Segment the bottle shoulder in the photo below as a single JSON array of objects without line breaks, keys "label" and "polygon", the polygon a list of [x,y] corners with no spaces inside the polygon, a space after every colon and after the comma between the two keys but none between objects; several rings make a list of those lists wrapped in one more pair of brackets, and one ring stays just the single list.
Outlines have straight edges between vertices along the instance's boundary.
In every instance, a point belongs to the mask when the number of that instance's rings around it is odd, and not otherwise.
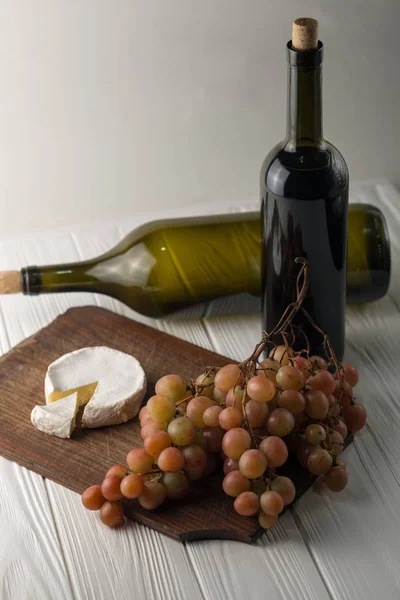
[{"label": "bottle shoulder", "polygon": [[325,140],[320,146],[303,145],[295,147],[286,141],[281,142],[272,149],[264,161],[261,171],[261,188],[263,196],[265,189],[277,196],[289,197],[301,199],[317,199],[338,195],[348,188],[349,175],[346,163],[341,153],[333,144]]}]

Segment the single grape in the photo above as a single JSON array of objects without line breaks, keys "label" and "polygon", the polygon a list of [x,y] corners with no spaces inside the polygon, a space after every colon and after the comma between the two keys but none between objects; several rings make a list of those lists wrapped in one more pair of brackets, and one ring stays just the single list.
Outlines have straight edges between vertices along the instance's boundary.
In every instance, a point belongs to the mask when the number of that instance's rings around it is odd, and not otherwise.
[{"label": "single grape", "polygon": [[305,411],[308,416],[313,419],[319,419],[317,420],[325,419],[328,413],[329,409],[329,402],[327,396],[320,390],[310,390],[305,394],[306,406]]},{"label": "single grape", "polygon": [[184,470],[188,477],[192,480],[196,480],[200,479],[203,475],[205,471],[207,464],[207,455],[203,449],[199,446],[195,445],[191,445],[182,449],[182,453],[184,456]]},{"label": "single grape", "polygon": [[304,376],[302,372],[292,365],[289,364],[285,366],[282,366],[277,373],[276,378],[277,385],[281,388],[285,390],[289,390],[290,389],[298,391],[304,387],[305,381]]},{"label": "single grape", "polygon": [[186,446],[192,443],[196,434],[194,426],[192,422],[189,418],[185,417],[179,417],[174,419],[169,423],[167,431],[173,444],[179,446]]},{"label": "single grape", "polygon": [[[186,393],[186,388],[187,388],[185,380],[179,375],[173,374],[168,375],[164,376],[158,380],[155,386],[155,391],[156,395],[166,397],[171,400],[174,404],[178,402],[184,398]],[[164,420],[164,418],[160,418],[160,420]],[[165,417],[166,421],[169,418]]]},{"label": "single grape", "polygon": [[307,384],[314,390],[319,390],[326,394],[326,395],[331,394],[335,391],[336,382],[334,377],[329,371],[325,370],[318,371],[307,380]]},{"label": "single grape", "polygon": [[251,427],[256,428],[264,426],[267,418],[269,414],[269,403],[259,403],[254,400],[250,399],[245,406],[245,410],[247,419]]},{"label": "single grape", "polygon": [[282,511],[284,507],[284,503],[283,499],[280,494],[275,491],[266,491],[261,495],[260,500],[260,507],[263,512],[267,514],[272,516],[277,515]]},{"label": "single grape", "polygon": [[307,440],[301,439],[296,452],[296,456],[297,460],[302,467],[306,468],[307,466],[309,455],[314,451],[316,447],[309,443]]},{"label": "single grape", "polygon": [[200,468],[205,469],[207,462],[207,456],[205,451],[198,445],[192,444],[182,449],[182,453],[184,457],[184,470],[187,470],[189,468]]},{"label": "single grape", "polygon": [[238,460],[230,458],[226,458],[224,461],[223,467],[223,471],[225,475],[226,475],[231,472],[239,469],[239,464]]},{"label": "single grape", "polygon": [[199,430],[201,431],[196,431],[193,443],[194,444],[200,446],[205,452],[207,449],[207,441],[203,434],[203,430]]},{"label": "single grape", "polygon": [[244,452],[250,448],[251,444],[251,438],[248,432],[241,428],[236,428],[228,431],[225,434],[222,441],[222,449],[227,457],[232,458],[238,460]]},{"label": "single grape", "polygon": [[214,387],[213,394],[214,400],[219,404],[225,404],[226,402],[226,398],[227,394],[225,392],[221,392],[221,391]]},{"label": "single grape", "polygon": [[351,386],[345,381],[341,382],[338,380],[335,384],[335,388],[334,395],[339,401],[340,405],[344,408],[350,406],[352,399],[353,395]]},{"label": "single grape", "polygon": [[326,360],[323,357],[314,355],[310,357],[309,361],[311,366],[313,370],[326,370],[328,367]]},{"label": "single grape", "polygon": [[147,408],[148,407],[144,406],[140,409],[138,417],[141,424],[143,426],[147,420],[151,419],[150,415],[148,413]]},{"label": "single grape", "polygon": [[295,425],[295,419],[292,413],[287,410],[283,408],[278,408],[271,412],[267,420],[267,429],[269,434],[274,436],[283,437],[287,435],[291,432]]},{"label": "single grape", "polygon": [[223,410],[224,409],[220,406],[215,405],[210,407],[206,409],[204,413],[203,418],[205,425],[210,426],[218,426],[219,424],[219,416],[220,414]]},{"label": "single grape", "polygon": [[250,379],[247,385],[247,393],[250,398],[258,402],[268,402],[274,398],[276,391],[276,389],[273,383],[268,378],[264,378],[256,376]]},{"label": "single grape", "polygon": [[332,431],[329,436],[331,445],[331,449],[333,456],[338,456],[344,449],[344,441],[342,435],[337,431]]},{"label": "single grape", "polygon": [[120,487],[122,495],[127,498],[132,499],[138,498],[142,494],[144,487],[144,482],[141,476],[134,474],[128,474],[121,482]]},{"label": "single grape", "polygon": [[222,447],[222,442],[225,432],[222,428],[218,426],[219,427],[206,427],[203,431],[203,435],[206,440],[208,452],[215,453],[220,451]]},{"label": "single grape", "polygon": [[242,493],[250,490],[250,481],[238,470],[231,472],[227,474],[223,480],[222,486],[224,491],[228,496],[235,497]]},{"label": "single grape", "polygon": [[151,470],[154,462],[154,458],[148,454],[143,448],[135,448],[130,451],[127,456],[126,461],[129,468],[134,472],[140,474],[145,473]]},{"label": "single grape", "polygon": [[276,374],[280,367],[279,361],[269,358],[266,359],[262,360],[260,364],[261,370],[258,371],[258,374],[262,373],[276,386]]},{"label": "single grape", "polygon": [[348,475],[346,469],[339,466],[335,466],[326,473],[324,477],[324,481],[327,485],[328,489],[334,492],[341,492],[346,486],[348,482]]},{"label": "single grape", "polygon": [[124,513],[122,504],[119,502],[113,502],[107,501],[100,507],[100,518],[103,524],[109,527],[116,527],[123,524],[124,520]]},{"label": "single grape", "polygon": [[258,496],[253,492],[247,491],[240,494],[237,497],[234,502],[234,507],[237,513],[243,516],[250,516],[256,514],[259,509],[259,505],[260,505]]},{"label": "single grape", "polygon": [[326,429],[322,425],[314,423],[307,426],[305,432],[306,440],[311,444],[315,446],[318,445],[326,439]]},{"label": "single grape", "polygon": [[216,388],[222,392],[226,393],[232,388],[243,381],[243,376],[238,365],[232,364],[228,364],[221,368],[216,374],[214,380],[214,384]]},{"label": "single grape", "polygon": [[144,441],[144,450],[151,456],[155,459],[158,457],[162,450],[172,445],[170,436],[167,432],[163,431],[156,431],[146,437]]},{"label": "single grape", "polygon": [[111,467],[107,472],[105,476],[106,477],[109,475],[118,475],[121,479],[126,476],[128,470],[126,465],[118,464],[116,464]]},{"label": "single grape", "polygon": [[214,401],[205,396],[198,396],[191,399],[188,404],[186,413],[188,418],[190,419],[195,427],[202,428],[206,427],[203,418],[204,413],[206,409],[214,405]]},{"label": "single grape", "polygon": [[358,402],[343,409],[343,414],[345,422],[349,430],[353,433],[360,431],[365,425],[367,416],[366,411],[363,405]]},{"label": "single grape", "polygon": [[295,357],[290,361],[293,365],[295,367],[302,372],[302,373],[306,380],[310,375],[311,373],[311,366],[309,360],[303,356],[299,355]]},{"label": "single grape", "polygon": [[148,510],[152,510],[158,508],[164,501],[166,497],[166,492],[164,486],[160,483],[156,481],[148,481],[144,483],[144,488],[142,493],[138,498],[140,505],[144,508]]},{"label": "single grape", "polygon": [[184,473],[180,472],[176,472],[172,473],[165,473],[163,477],[162,484],[165,490],[167,497],[171,499],[180,499],[185,497],[189,491],[190,485],[188,480]]},{"label": "single grape", "polygon": [[272,491],[276,492],[281,496],[286,506],[294,501],[296,492],[295,487],[291,479],[287,477],[283,476],[279,476],[272,481],[270,486]]},{"label": "single grape", "polygon": [[259,449],[265,456],[269,467],[279,467],[283,465],[286,461],[288,457],[288,449],[285,442],[279,437],[275,436],[270,436],[263,439],[259,445]]},{"label": "single grape", "polygon": [[228,407],[223,409],[219,416],[219,425],[225,430],[229,430],[238,427],[242,424],[243,419],[242,412],[238,409],[234,407]]},{"label": "single grape", "polygon": [[334,430],[341,434],[342,438],[344,439],[347,437],[348,429],[345,423],[345,422],[340,419],[336,419],[332,427]]},{"label": "single grape", "polygon": [[249,449],[242,454],[239,460],[239,469],[242,474],[245,477],[249,479],[254,479],[260,477],[265,471],[267,467],[267,460],[264,454],[260,450],[256,449]]},{"label": "single grape", "polygon": [[269,529],[275,526],[278,521],[278,515],[268,515],[262,511],[261,510],[258,516],[258,520],[260,525],[263,529]]},{"label": "single grape", "polygon": [[121,479],[118,475],[112,474],[107,476],[106,476],[101,485],[101,492],[104,498],[112,502],[122,499],[122,494],[120,489]]},{"label": "single grape", "polygon": [[175,402],[171,399],[165,396],[155,395],[150,398],[147,403],[147,410],[150,417],[156,421],[168,421],[174,417],[175,411]]},{"label": "single grape", "polygon": [[147,436],[157,431],[166,431],[168,426],[168,422],[166,421],[161,421],[163,422],[156,421],[150,418],[144,424],[141,429],[141,436],[143,440],[145,440]]},{"label": "single grape", "polygon": [[207,373],[203,373],[197,377],[195,383],[196,391],[199,395],[208,397],[214,400],[214,372]]},{"label": "single grape", "polygon": [[356,386],[359,380],[359,377],[357,369],[352,365],[348,363],[343,363],[344,377],[345,381],[353,388]]},{"label": "single grape", "polygon": [[82,495],[81,499],[84,507],[89,510],[96,510],[94,511],[100,510],[102,506],[106,500],[103,495],[101,489],[101,485],[93,485],[85,490]]},{"label": "single grape", "polygon": [[300,414],[304,411],[306,405],[305,396],[300,392],[292,389],[288,389],[281,392],[278,396],[278,406],[287,410],[296,416]]},{"label": "single grape", "polygon": [[310,472],[315,475],[322,475],[328,472],[332,466],[333,460],[331,455],[328,451],[321,448],[315,448],[310,454],[307,461],[307,467]]},{"label": "single grape", "polygon": [[226,395],[226,403],[227,407],[234,407],[240,410],[242,409],[242,404],[246,397],[246,393],[244,389],[239,386],[234,387],[236,388],[231,388]]},{"label": "single grape", "polygon": [[184,464],[184,457],[181,451],[177,448],[173,447],[170,447],[163,450],[158,457],[157,463],[160,469],[166,472],[175,472],[183,470]]},{"label": "single grape", "polygon": [[289,359],[294,357],[294,351],[290,348],[288,348],[284,345],[278,345],[270,351],[269,357],[277,361],[280,366],[285,366],[289,364]]}]

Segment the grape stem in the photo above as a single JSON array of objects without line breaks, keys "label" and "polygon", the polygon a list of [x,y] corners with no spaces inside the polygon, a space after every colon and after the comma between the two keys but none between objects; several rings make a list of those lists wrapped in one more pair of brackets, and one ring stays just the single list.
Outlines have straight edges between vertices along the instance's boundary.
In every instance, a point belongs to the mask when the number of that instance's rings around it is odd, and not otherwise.
[{"label": "grape stem", "polygon": [[[338,360],[326,334],[322,330],[315,322],[311,316],[302,305],[306,297],[309,285],[309,273],[308,260],[303,257],[296,257],[295,264],[302,264],[296,280],[296,300],[288,305],[275,327],[268,333],[264,331],[262,340],[256,346],[251,356],[241,363],[239,366],[242,372],[247,372],[246,381],[254,375],[259,359],[266,348],[271,342],[271,338],[281,334],[287,349],[289,348],[287,333],[288,328],[293,337],[294,333],[293,326],[293,321],[298,312],[301,311],[312,326],[323,338],[323,346],[329,362],[333,364],[336,370],[340,375],[341,386],[343,386],[344,376],[343,368],[341,364]],[[309,354],[309,345],[307,337],[303,331],[302,333],[305,338],[307,346],[306,354]]]}]

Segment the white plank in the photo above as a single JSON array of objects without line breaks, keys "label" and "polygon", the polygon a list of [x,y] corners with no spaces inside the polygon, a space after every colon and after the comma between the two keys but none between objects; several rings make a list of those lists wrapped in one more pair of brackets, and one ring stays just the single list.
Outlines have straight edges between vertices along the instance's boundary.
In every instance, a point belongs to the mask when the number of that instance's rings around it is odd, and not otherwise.
[{"label": "white plank", "polygon": [[56,599],[69,600],[73,598],[72,591],[51,509],[46,492],[44,480],[39,476],[0,457],[0,519],[1,529],[0,540],[0,599],[5,600],[52,600]]},{"label": "white plank", "polygon": [[97,513],[91,513],[83,508],[79,495],[48,480],[47,487],[57,526],[75,598],[82,600],[121,600],[129,598],[163,600],[167,598],[201,600],[202,596],[198,585],[190,567],[184,545],[136,523],[128,522],[123,528],[112,530],[101,524]]}]

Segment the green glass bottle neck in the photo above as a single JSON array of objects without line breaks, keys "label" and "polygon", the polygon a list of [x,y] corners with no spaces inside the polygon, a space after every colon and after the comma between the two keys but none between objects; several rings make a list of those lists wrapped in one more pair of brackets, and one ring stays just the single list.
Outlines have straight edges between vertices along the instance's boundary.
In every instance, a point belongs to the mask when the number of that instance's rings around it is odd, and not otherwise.
[{"label": "green glass bottle neck", "polygon": [[287,138],[289,143],[294,146],[315,145],[321,145],[323,141],[322,122],[322,69],[321,65],[311,68],[300,68],[296,66],[289,65],[288,100],[287,133]]},{"label": "green glass bottle neck", "polygon": [[295,49],[290,40],[287,45],[288,76],[288,103],[287,126],[287,140],[290,151],[294,151],[299,146],[319,146],[323,144],[322,118],[322,75],[323,45],[320,40],[316,48],[304,51]]},{"label": "green glass bottle neck", "polygon": [[25,267],[21,272],[23,293],[31,295],[43,293],[77,291],[94,291],[98,284],[97,278],[91,278],[87,273],[88,266],[92,264],[90,260],[80,263],[65,264],[44,266],[39,267],[35,266]]}]

